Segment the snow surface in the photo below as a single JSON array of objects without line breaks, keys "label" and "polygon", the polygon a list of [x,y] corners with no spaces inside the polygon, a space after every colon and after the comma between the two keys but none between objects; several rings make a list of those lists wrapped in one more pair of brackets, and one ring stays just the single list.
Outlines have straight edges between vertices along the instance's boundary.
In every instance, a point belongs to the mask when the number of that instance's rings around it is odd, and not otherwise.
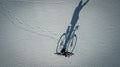
[{"label": "snow surface", "polygon": [[90,0],[90,1],[82,10],[79,16],[80,16],[77,25],[81,26],[80,27],[76,33],[78,38],[77,45],[74,51],[75,55],[71,56],[72,57],[67,58],[63,56],[59,56],[54,54],[56,49],[58,39],[65,31],[70,24],[71,19],[75,8],[78,4],[80,0],[0,0],[0,67],[120,67],[120,12],[120,1],[118,0]]}]

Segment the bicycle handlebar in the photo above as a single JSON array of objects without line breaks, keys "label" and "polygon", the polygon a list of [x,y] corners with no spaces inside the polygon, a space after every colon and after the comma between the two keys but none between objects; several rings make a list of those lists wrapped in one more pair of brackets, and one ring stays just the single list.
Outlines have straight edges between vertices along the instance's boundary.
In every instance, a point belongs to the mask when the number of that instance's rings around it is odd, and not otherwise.
[{"label": "bicycle handlebar", "polygon": [[79,25],[75,27],[75,31],[78,30],[79,26]]}]

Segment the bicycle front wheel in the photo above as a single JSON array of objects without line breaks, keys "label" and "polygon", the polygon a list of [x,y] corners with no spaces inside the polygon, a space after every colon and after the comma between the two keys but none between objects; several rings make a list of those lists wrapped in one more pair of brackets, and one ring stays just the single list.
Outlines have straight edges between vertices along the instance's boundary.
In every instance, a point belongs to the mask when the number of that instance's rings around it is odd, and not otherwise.
[{"label": "bicycle front wheel", "polygon": [[67,51],[72,53],[76,45],[77,39],[77,37],[75,33],[70,40],[67,46]]},{"label": "bicycle front wheel", "polygon": [[60,53],[64,46],[66,37],[66,33],[62,34],[62,35],[59,40],[57,44],[56,51],[56,53]]}]

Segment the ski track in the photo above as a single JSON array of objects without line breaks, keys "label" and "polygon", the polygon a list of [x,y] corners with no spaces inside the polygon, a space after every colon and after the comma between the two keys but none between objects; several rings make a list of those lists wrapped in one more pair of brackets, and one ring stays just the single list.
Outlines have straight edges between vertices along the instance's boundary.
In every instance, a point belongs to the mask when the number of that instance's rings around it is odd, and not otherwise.
[{"label": "ski track", "polygon": [[[1,2],[0,5],[2,9],[1,12],[3,14],[10,20],[10,24],[11,23],[17,27],[18,28],[23,29],[23,30],[37,35],[47,37],[53,39],[55,42],[56,40],[56,38],[55,38],[57,34],[56,35],[53,31],[49,31],[47,30],[42,28],[42,26],[38,27],[33,26],[26,23],[20,20],[14,16],[12,16],[11,12],[6,9],[5,5]],[[32,2],[30,1],[15,1],[18,2]],[[43,34],[38,32],[38,30],[41,32],[45,32]],[[45,34],[45,33],[49,33],[50,35]],[[10,2],[12,2],[11,0]],[[8,0],[8,2],[9,2],[9,1]],[[36,2],[36,1],[35,0],[35,2]],[[38,1],[37,0],[37,2],[38,2]],[[35,30],[35,28],[36,28],[36,29]]]}]

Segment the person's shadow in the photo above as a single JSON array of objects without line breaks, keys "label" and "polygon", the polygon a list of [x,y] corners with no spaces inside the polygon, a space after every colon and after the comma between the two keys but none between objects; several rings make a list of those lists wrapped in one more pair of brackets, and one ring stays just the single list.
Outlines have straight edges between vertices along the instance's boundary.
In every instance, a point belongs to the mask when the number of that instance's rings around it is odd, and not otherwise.
[{"label": "person's shadow", "polygon": [[90,0],[87,0],[84,4],[82,0],[81,0],[79,3],[79,4],[76,8],[73,14],[71,22],[71,26],[75,26],[79,18],[79,14],[81,10],[89,1]]},{"label": "person's shadow", "polygon": [[[87,0],[87,1],[83,3],[83,1],[81,0],[78,5],[74,11],[70,24],[72,25],[67,27],[69,28],[70,27],[72,28],[70,29],[68,34],[70,34],[68,37],[67,41],[66,39],[67,43],[70,39],[70,37],[72,33],[75,29],[75,25],[76,25],[79,18],[79,14],[81,10],[89,1],[90,0]],[[76,26],[76,28],[80,27],[78,26],[80,25]],[[66,32],[68,30],[67,28]]]},{"label": "person's shadow", "polygon": [[[79,27],[77,26],[76,25],[79,18],[79,14],[81,10],[89,1],[90,0],[87,0],[87,1],[83,3],[83,1],[81,0],[78,5],[75,9],[70,23],[72,25],[67,27],[69,28],[70,27],[71,27],[68,33],[69,35],[66,40],[66,44],[70,39],[70,37],[75,28],[76,27],[74,26]],[[67,54],[56,53],[57,55],[61,55],[66,57],[70,57],[70,56],[74,55],[74,53],[68,52],[65,53]],[[65,30],[68,31],[68,30],[69,29]],[[66,46],[67,45],[63,46],[66,47]]]}]

